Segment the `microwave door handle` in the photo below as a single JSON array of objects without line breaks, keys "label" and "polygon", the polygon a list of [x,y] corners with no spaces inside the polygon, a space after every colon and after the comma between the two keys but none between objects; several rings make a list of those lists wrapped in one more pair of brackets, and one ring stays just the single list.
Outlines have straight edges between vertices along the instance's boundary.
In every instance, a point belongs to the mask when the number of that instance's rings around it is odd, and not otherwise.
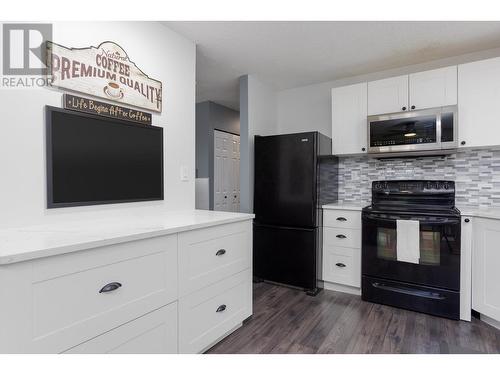
[{"label": "microwave door handle", "polygon": [[440,150],[442,148],[441,141],[442,132],[441,121],[441,113],[440,113],[436,115],[436,144]]}]

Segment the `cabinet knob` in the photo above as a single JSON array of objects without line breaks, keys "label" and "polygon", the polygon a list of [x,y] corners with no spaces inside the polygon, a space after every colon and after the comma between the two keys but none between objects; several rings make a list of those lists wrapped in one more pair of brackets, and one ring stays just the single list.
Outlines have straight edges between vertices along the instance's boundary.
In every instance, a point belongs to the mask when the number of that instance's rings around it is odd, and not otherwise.
[{"label": "cabinet knob", "polygon": [[220,305],[216,310],[216,312],[222,312],[226,310],[226,305],[224,304],[222,305]]},{"label": "cabinet knob", "polygon": [[346,237],[346,236],[342,234],[339,234],[335,236],[340,239],[345,239]]},{"label": "cabinet knob", "polygon": [[411,109],[415,109],[416,108],[414,104],[413,106],[412,104]]},{"label": "cabinet knob", "polygon": [[344,217],[337,217],[336,219],[337,221],[341,221],[344,222],[348,220]]},{"label": "cabinet knob", "polygon": [[366,148],[364,146],[361,150],[364,152],[365,150],[366,152]]},{"label": "cabinet knob", "polygon": [[461,145],[465,145],[466,143],[466,141],[461,141]]},{"label": "cabinet knob", "polygon": [[342,268],[346,267],[346,265],[342,263],[336,263],[336,266]]},{"label": "cabinet knob", "polygon": [[121,287],[122,285],[121,283],[117,282],[112,282],[108,284],[107,283],[104,287],[103,286],[99,292],[100,293],[107,293],[115,290]]},{"label": "cabinet knob", "polygon": [[227,196],[224,196],[225,199],[227,199]]},{"label": "cabinet knob", "polygon": [[406,106],[403,106],[402,109],[404,112],[406,110]]},{"label": "cabinet knob", "polygon": [[465,223],[469,223],[470,221],[470,219],[466,218],[464,221]]}]

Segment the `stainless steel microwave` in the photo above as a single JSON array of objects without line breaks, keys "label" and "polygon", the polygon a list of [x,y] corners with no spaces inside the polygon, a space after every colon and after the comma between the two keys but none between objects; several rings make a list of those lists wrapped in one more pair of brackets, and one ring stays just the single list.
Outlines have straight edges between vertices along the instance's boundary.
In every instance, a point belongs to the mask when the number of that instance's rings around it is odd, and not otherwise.
[{"label": "stainless steel microwave", "polygon": [[452,106],[413,111],[372,116],[368,116],[368,153],[378,157],[423,155],[451,153],[458,146],[457,127],[457,106]]}]

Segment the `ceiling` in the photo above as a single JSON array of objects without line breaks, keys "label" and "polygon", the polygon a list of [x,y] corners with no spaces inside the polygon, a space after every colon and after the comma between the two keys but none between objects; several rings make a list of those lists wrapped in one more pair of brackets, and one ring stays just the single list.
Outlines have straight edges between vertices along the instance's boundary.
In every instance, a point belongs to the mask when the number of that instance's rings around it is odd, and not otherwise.
[{"label": "ceiling", "polygon": [[177,21],[163,24],[197,43],[197,102],[209,100],[234,108],[239,108],[239,98],[238,77],[245,74],[253,74],[276,90],[280,90],[400,67],[473,52],[500,47],[500,22],[401,22],[347,21],[321,22],[241,22]]}]

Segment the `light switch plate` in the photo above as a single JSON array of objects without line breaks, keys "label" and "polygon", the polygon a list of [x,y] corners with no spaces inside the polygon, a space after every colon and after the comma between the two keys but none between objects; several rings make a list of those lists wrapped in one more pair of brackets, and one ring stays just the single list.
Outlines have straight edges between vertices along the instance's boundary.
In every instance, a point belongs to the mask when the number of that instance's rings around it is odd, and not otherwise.
[{"label": "light switch plate", "polygon": [[181,166],[180,169],[180,177],[181,181],[187,181],[189,180],[188,175],[188,168],[185,166]]}]

